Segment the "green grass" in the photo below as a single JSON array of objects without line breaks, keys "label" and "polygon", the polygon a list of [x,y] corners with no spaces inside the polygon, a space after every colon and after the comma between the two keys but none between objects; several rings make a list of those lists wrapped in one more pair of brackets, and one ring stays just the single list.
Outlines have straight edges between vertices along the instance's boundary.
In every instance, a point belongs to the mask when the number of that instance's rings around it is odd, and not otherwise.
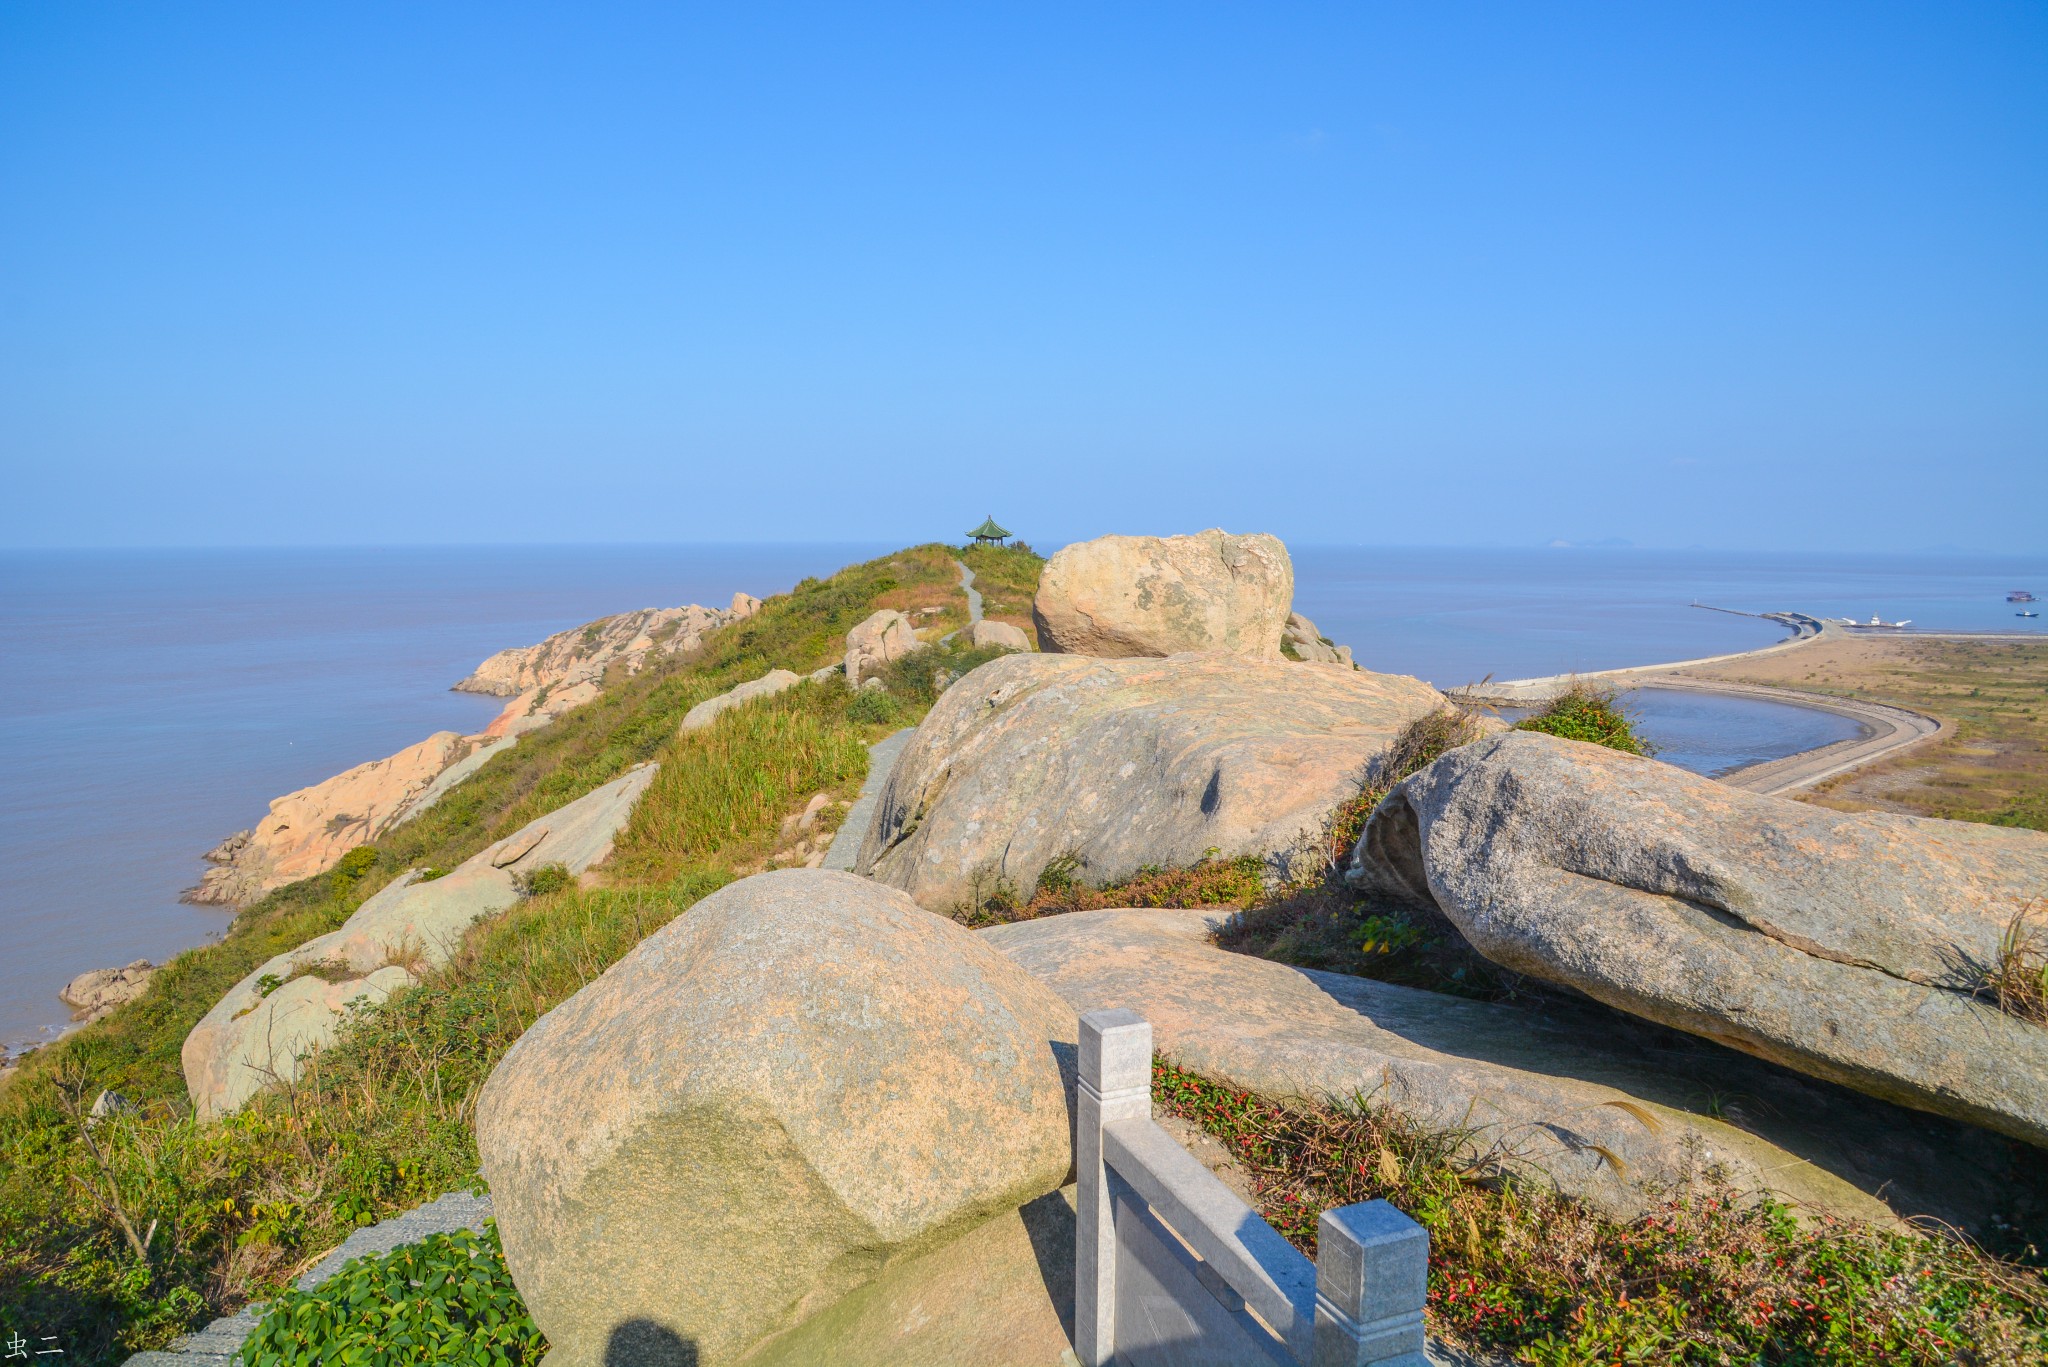
[{"label": "green grass", "polygon": [[[525,1027],[772,845],[780,822],[815,792],[850,790],[866,772],[863,743],[917,718],[935,693],[931,673],[969,664],[966,654],[922,653],[922,683],[907,665],[888,725],[855,716],[845,690],[811,685],[724,714],[713,727],[679,738],[679,720],[694,703],[778,666],[807,672],[840,656],[845,631],[877,607],[917,595],[960,602],[950,550],[920,546],[810,582],[768,601],[759,616],[712,633],[691,660],[664,659],[634,677],[615,672],[601,697],[520,740],[422,816],[347,856],[336,870],[280,889],[241,913],[222,942],[177,956],[141,996],[102,1021],[28,1056],[0,1094],[0,1334],[57,1335],[69,1363],[108,1364],[280,1287],[357,1227],[472,1182],[477,1168],[470,1107],[490,1068]],[[620,838],[605,887],[541,886],[506,914],[475,927],[455,959],[414,988],[367,1012],[288,1089],[269,1093],[221,1124],[197,1125],[184,1092],[178,1050],[194,1024],[228,989],[270,957],[340,925],[365,898],[408,867],[448,869],[532,819],[652,758],[664,765]],[[80,1112],[109,1086],[136,1102],[136,1111],[86,1130]]]},{"label": "green grass", "polygon": [[1546,1367],[1600,1363],[1925,1365],[1965,1363],[2019,1367],[2048,1359],[2048,1281],[2031,1269],[2000,1262],[1954,1240],[1822,1221],[1801,1225],[1783,1205],[1735,1192],[1704,1157],[1687,1182],[1648,1193],[1649,1212],[1634,1220],[1613,1219],[1570,1199],[1513,1181],[1489,1160],[1483,1132],[1428,1131],[1390,1109],[1278,1102],[1216,1084],[1162,1060],[1154,1068],[1154,1103],[1215,1135],[1249,1174],[1260,1211],[1282,1234],[1313,1258],[1317,1218],[1325,1208],[1385,1198],[1423,1224],[1432,1236],[1426,1320],[1432,1333],[1463,1347]]}]

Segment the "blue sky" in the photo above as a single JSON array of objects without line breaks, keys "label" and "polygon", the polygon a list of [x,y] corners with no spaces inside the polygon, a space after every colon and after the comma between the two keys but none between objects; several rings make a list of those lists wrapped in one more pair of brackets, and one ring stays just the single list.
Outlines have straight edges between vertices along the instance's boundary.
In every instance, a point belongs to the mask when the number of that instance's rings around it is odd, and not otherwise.
[{"label": "blue sky", "polygon": [[1516,545],[1616,537],[1653,547],[2040,550],[2048,534],[2048,5],[2028,4],[1005,5],[7,4],[0,8],[0,536],[4,546],[922,538],[954,535],[989,512],[1046,543],[1108,531],[1271,530],[1298,541]]}]

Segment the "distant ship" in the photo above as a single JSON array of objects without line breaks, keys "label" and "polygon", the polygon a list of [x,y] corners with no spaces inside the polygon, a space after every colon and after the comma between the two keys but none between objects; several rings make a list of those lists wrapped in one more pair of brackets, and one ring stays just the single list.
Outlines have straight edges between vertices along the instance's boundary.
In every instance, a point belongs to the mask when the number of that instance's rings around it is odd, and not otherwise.
[{"label": "distant ship", "polygon": [[2029,591],[2021,590],[2014,590],[2006,595],[2006,601],[2013,603],[2028,603],[2036,601],[2035,595]]},{"label": "distant ship", "polygon": [[2028,610],[2021,610],[2014,615],[2024,618],[2035,618],[2039,616],[2038,611]]}]

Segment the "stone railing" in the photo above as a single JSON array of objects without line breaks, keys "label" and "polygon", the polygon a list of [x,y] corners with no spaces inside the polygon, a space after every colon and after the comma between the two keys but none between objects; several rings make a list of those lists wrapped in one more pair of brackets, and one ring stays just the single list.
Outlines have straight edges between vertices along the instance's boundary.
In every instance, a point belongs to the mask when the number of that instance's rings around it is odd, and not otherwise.
[{"label": "stone railing", "polygon": [[1324,1211],[1318,1226],[1318,1256],[1314,1265],[1151,1119],[1152,1027],[1132,1010],[1094,1011],[1081,1017],[1075,1157],[1078,1171],[1075,1348],[1082,1367],[1208,1367],[1213,1364],[1268,1364],[1272,1367],[1424,1367],[1428,1238],[1427,1231],[1383,1200]]}]

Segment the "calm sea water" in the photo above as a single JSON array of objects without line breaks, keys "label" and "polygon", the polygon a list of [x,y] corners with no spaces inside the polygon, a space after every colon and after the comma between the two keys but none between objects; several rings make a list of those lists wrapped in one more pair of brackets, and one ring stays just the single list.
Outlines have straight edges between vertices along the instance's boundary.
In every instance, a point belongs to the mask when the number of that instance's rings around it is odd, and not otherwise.
[{"label": "calm sea water", "polygon": [[[446,690],[485,655],[615,611],[693,601],[721,605],[737,589],[763,595],[889,549],[880,545],[0,554],[0,633],[13,692],[0,727],[0,1042],[17,1048],[63,1025],[55,990],[74,973],[144,957],[158,961],[221,932],[227,913],[177,903],[201,871],[200,854],[227,833],[253,824],[272,797],[414,742],[435,729],[476,730],[500,703]],[[2048,593],[2048,559],[1747,557],[1639,552],[1456,552],[1298,547],[1297,606],[1370,668],[1418,674],[1442,685],[1625,665],[1752,648],[1778,638],[1775,626],[1686,607],[1695,598],[1726,607],[1917,618],[1928,626],[1976,629],[2021,627],[2001,599],[2014,586]],[[1707,773],[1838,739],[1847,725],[1831,715],[1738,700],[1700,700],[1644,691],[1636,706],[1667,758]]]}]

